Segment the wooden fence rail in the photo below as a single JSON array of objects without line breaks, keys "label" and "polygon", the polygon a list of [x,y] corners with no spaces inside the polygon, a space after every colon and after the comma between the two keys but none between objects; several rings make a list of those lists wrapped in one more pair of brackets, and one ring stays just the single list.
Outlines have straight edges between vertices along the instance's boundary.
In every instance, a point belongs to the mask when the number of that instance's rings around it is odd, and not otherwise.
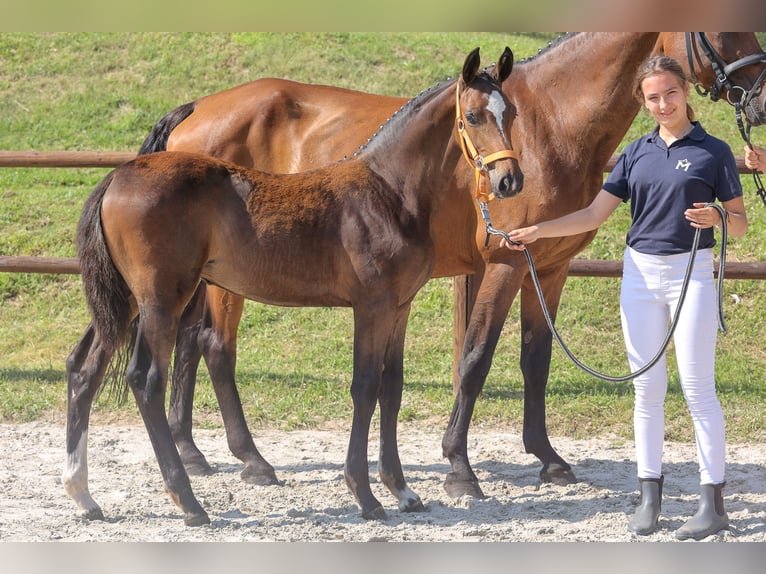
[{"label": "wooden fence rail", "polygon": [[[0,167],[53,167],[81,168],[86,167],[116,167],[136,157],[136,152],[123,152],[115,151],[111,152],[89,151],[8,151],[0,150]],[[740,173],[750,173],[749,169],[744,165],[744,156],[737,156],[736,161]],[[605,171],[609,172],[614,166],[618,156],[614,154],[608,162]]]},{"label": "wooden fence rail", "polygon": [[65,167],[69,168],[102,167],[109,168],[118,166],[135,158],[137,154],[133,152],[109,152],[87,151],[0,151],[0,167]]},{"label": "wooden fence rail", "polygon": [[[16,256],[0,256],[0,272],[17,273],[72,274],[80,274],[79,262],[77,258],[63,258]],[[602,260],[574,259],[570,262],[568,275],[575,277],[622,277],[622,260]],[[766,279],[766,262],[728,262],[725,269],[725,279],[741,279],[762,280]],[[717,278],[719,268],[716,261],[714,272]]]},{"label": "wooden fence rail", "polygon": [[[63,151],[0,151],[0,167],[56,167],[79,168],[91,167],[108,168],[116,167],[136,157],[136,152]],[[63,258],[12,256],[0,256],[0,272],[23,273],[80,274],[79,264],[77,258]],[[622,272],[622,260],[597,260],[573,259],[570,263],[569,276],[621,277]],[[725,271],[725,278],[766,280],[766,262],[728,262]],[[750,173],[749,169],[744,166],[744,157],[736,157],[740,173]],[[613,168],[617,158],[616,154],[609,161],[606,168],[607,173]]]}]

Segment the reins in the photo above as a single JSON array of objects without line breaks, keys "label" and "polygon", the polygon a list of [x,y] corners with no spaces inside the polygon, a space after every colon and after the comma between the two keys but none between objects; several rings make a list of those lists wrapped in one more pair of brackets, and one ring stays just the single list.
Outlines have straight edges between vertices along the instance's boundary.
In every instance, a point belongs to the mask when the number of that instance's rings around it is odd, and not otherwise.
[{"label": "reins", "polygon": [[[725,88],[727,92],[727,100],[735,109],[735,117],[740,135],[747,145],[752,149],[752,144],[750,138],[750,124],[745,125],[742,115],[742,109],[747,106],[756,93],[758,88],[766,77],[766,69],[763,70],[749,91],[740,86],[733,85],[729,78],[730,74],[744,67],[759,63],[766,63],[766,52],[760,52],[751,54],[727,64],[714,49],[703,32],[685,32],[685,38],[687,55],[690,72],[690,78],[698,94],[704,97],[709,95],[712,101],[717,101],[720,97],[721,91]],[[701,48],[710,63],[716,76],[715,84],[708,89],[702,87],[694,72],[692,38]],[[756,192],[766,207],[766,192],[757,169],[753,169],[752,174]],[[734,100],[733,95],[738,90],[742,95],[739,100]]]},{"label": "reins", "polygon": [[486,156],[482,156],[470,138],[465,128],[465,121],[461,110],[460,101],[460,84],[458,80],[456,87],[456,125],[463,154],[469,164],[474,169],[476,190],[475,195],[478,201],[482,202],[486,202],[494,198],[494,194],[487,191],[488,166],[492,163],[501,159],[518,159],[518,155],[512,149],[506,149],[495,152]]},{"label": "reins", "polygon": [[[532,257],[528,249],[523,250],[531,273],[530,274],[548,327],[556,341],[571,361],[584,371],[600,379],[611,382],[623,382],[634,378],[646,372],[658,362],[664,353],[671,339],[677,325],[686,295],[698,248],[700,233],[701,229],[697,228],[695,233],[677,307],[673,317],[666,337],[656,354],[648,363],[636,371],[624,376],[610,376],[594,370],[578,360],[565,344],[555,326],[547,306]],[[726,331],[723,313],[723,303],[722,298],[727,238],[727,223],[724,208],[714,203],[709,203],[704,207],[714,207],[721,216],[721,231],[722,235],[718,284],[718,320],[719,328],[722,332]],[[482,217],[484,221],[488,241],[490,235],[496,235],[501,237],[511,244],[520,245],[517,241],[511,240],[507,233],[492,226],[487,203],[478,200]]]}]

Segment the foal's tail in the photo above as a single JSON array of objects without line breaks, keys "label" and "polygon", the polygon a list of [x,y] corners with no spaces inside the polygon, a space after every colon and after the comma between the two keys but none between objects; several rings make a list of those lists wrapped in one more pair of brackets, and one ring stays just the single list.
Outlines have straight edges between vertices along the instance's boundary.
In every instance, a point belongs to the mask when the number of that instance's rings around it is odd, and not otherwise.
[{"label": "foal's tail", "polygon": [[157,122],[143,143],[137,155],[143,155],[162,151],[166,151],[168,138],[173,130],[195,110],[196,102],[190,102],[174,109]]},{"label": "foal's tail", "polygon": [[111,353],[121,350],[125,344],[131,344],[127,337],[131,330],[131,321],[133,314],[130,289],[111,259],[105,240],[101,224],[101,207],[104,196],[114,176],[114,172],[110,172],[97,186],[86,201],[77,228],[77,250],[86,300],[92,316],[92,324],[105,350]]}]

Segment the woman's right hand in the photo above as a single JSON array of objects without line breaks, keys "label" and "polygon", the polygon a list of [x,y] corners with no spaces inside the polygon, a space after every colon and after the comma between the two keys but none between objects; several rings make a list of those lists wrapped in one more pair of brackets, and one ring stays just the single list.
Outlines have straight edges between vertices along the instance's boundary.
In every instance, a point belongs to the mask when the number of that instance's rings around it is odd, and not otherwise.
[{"label": "woman's right hand", "polygon": [[510,243],[504,238],[501,239],[501,246],[504,246],[511,250],[515,250],[519,251],[525,249],[525,245],[533,242],[538,239],[539,226],[531,226],[528,227],[516,229],[508,233],[509,238],[513,241],[519,243]]}]

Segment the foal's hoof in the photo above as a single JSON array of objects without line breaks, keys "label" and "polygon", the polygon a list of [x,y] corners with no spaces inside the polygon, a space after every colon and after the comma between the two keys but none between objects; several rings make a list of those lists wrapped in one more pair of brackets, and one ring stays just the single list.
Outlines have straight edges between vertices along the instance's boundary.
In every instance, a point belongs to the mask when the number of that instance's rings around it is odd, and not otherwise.
[{"label": "foal's hoof", "polygon": [[189,513],[185,514],[184,518],[184,522],[186,526],[194,527],[209,524],[210,520],[207,514],[204,511],[200,513]]},{"label": "foal's hoof", "polygon": [[265,470],[261,469],[257,469],[253,467],[245,466],[245,467],[240,474],[241,479],[246,483],[261,486],[279,485],[280,484],[273,469]]},{"label": "foal's hoof", "polygon": [[408,513],[421,512],[425,512],[426,510],[425,506],[419,498],[415,500],[409,500],[403,505],[400,504],[400,511]]},{"label": "foal's hoof", "polygon": [[104,516],[101,508],[98,507],[82,512],[81,517],[86,520],[90,521],[99,520],[104,520]]},{"label": "foal's hoof", "polygon": [[444,484],[444,488],[448,495],[453,498],[459,498],[465,496],[469,496],[478,499],[485,499],[486,497],[479,485],[478,480],[468,480],[459,478],[458,479],[454,473],[448,473]]},{"label": "foal's hoof", "polygon": [[382,506],[378,506],[368,511],[362,513],[362,518],[369,520],[387,520],[388,516]]},{"label": "foal's hoof", "polygon": [[570,467],[565,467],[559,464],[552,463],[547,466],[544,466],[540,473],[540,478],[542,482],[555,484],[559,486],[564,486],[577,483],[576,477]]}]

